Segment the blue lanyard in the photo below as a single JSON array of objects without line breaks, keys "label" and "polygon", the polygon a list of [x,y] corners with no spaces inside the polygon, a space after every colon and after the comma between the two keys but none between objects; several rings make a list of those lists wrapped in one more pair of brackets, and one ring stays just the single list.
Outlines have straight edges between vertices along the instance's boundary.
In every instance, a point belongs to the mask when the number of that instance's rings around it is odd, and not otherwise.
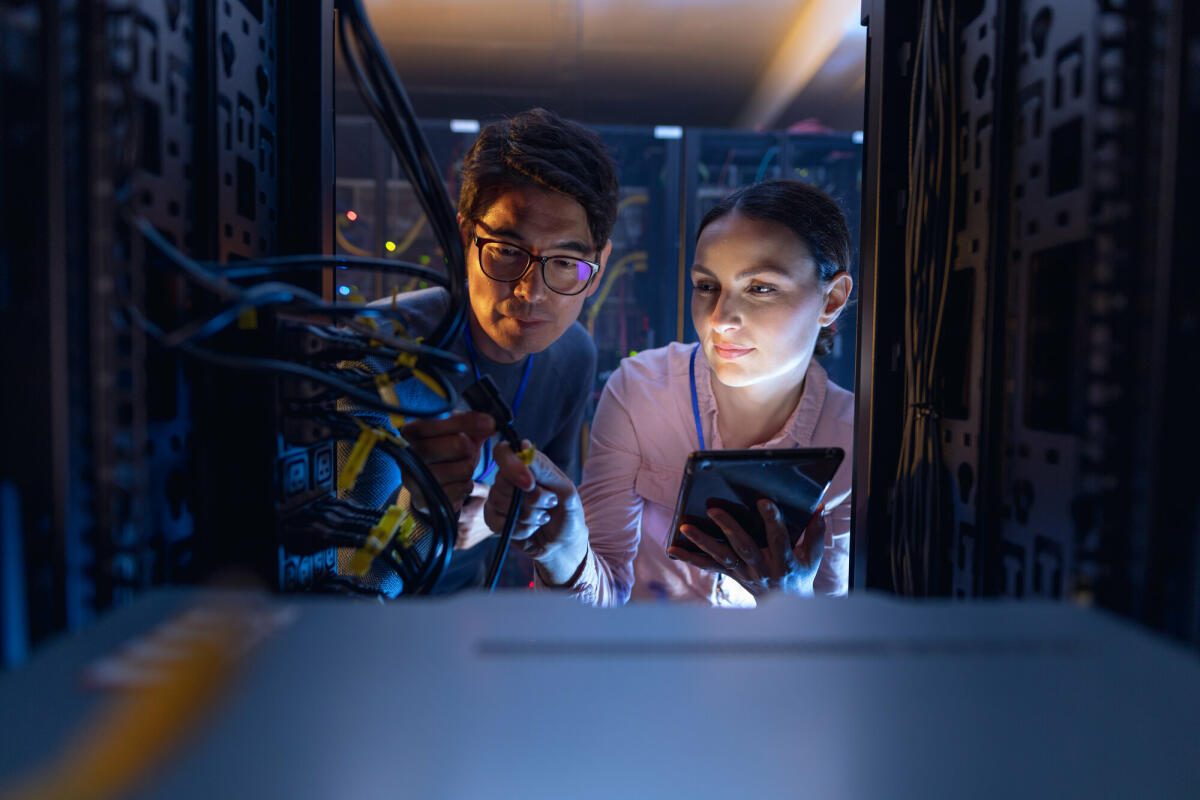
[{"label": "blue lanyard", "polygon": [[699,443],[699,450],[706,450],[705,439],[702,428],[699,409],[695,373],[695,365],[697,353],[701,346],[697,342],[691,354],[689,370],[691,401],[695,425]]},{"label": "blue lanyard", "polygon": [[[530,376],[534,355],[530,354],[526,359],[525,367],[511,406],[514,418],[518,411]],[[468,322],[463,328],[465,342],[469,360],[473,370],[474,376],[477,381],[481,379],[481,374],[478,367],[476,351]],[[474,480],[481,481],[485,479],[496,469],[497,465],[492,456],[492,442],[489,438],[484,444],[484,461],[481,473],[473,477]]]}]

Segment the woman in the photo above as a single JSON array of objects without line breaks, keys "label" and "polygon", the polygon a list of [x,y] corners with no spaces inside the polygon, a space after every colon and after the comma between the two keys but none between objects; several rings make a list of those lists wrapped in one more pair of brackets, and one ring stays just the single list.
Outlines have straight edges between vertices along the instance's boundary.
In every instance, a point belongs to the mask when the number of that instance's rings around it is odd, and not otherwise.
[{"label": "woman", "polygon": [[794,547],[773,503],[759,504],[771,546],[761,551],[727,514],[709,512],[733,547],[713,541],[689,525],[681,531],[705,552],[701,556],[679,548],[666,552],[673,510],[688,453],[700,449],[833,446],[853,451],[853,395],[831,383],[813,356],[828,352],[832,326],[851,295],[849,238],[844,218],[832,199],[816,188],[794,181],[774,181],[743,188],[716,206],[701,221],[692,269],[692,317],[700,342],[692,346],[676,343],[624,360],[605,386],[594,420],[588,458],[579,492],[540,457],[526,470],[505,451],[501,478],[490,495],[484,516],[498,530],[513,484],[530,492],[513,541],[535,559],[542,583],[567,589],[598,605],[620,604],[628,599],[708,601],[716,605],[753,606],[755,596],[775,589],[803,595],[846,593],[848,573],[850,458],[843,462],[828,493],[823,515],[817,514]]}]

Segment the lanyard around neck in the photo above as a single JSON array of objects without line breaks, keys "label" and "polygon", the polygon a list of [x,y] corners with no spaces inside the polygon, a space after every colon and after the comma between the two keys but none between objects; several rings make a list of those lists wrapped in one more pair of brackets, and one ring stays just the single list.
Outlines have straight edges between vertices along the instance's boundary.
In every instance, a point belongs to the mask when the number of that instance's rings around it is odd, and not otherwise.
[{"label": "lanyard around neck", "polygon": [[699,408],[695,372],[695,366],[697,353],[701,347],[698,342],[691,353],[689,370],[691,401],[695,426],[699,443],[699,450],[706,450],[705,438],[703,433]]},{"label": "lanyard around neck", "polygon": [[[511,407],[514,418],[519,410],[529,379],[534,358],[534,353],[526,356],[526,361],[520,381],[512,402]],[[463,329],[468,358],[476,381],[480,380],[482,376],[478,366],[478,359],[470,329],[469,322]],[[473,478],[480,481],[485,479],[495,470],[497,465],[492,456],[492,444],[489,438],[484,444],[484,461],[481,472]]]}]

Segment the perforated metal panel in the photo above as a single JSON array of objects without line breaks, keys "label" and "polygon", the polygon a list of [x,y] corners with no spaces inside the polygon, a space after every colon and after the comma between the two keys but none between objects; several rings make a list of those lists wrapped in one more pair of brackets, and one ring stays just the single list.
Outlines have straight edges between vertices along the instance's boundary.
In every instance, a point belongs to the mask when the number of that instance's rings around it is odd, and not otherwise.
[{"label": "perforated metal panel", "polygon": [[277,246],[278,182],[278,136],[277,82],[279,74],[277,59],[277,26],[275,0],[221,0],[217,7],[214,33],[215,57],[216,168],[219,181],[217,192],[218,256],[221,261],[275,254]]},{"label": "perforated metal panel", "polygon": [[[1132,4],[1110,0],[977,0],[938,3],[958,15],[959,151],[954,257],[939,353],[939,418],[946,475],[954,497],[949,571],[954,596],[1006,595],[1092,601],[1195,636],[1196,624],[1168,611],[1167,590],[1182,607],[1197,608],[1195,499],[1181,496],[1170,436],[1195,441],[1195,426],[1188,417],[1164,418],[1172,404],[1166,390],[1182,365],[1166,359],[1172,318],[1171,291],[1186,286],[1190,267],[1178,243],[1181,212],[1175,205],[1177,171],[1192,162],[1178,146],[1188,107],[1189,37],[1197,13],[1176,0]],[[877,464],[856,489],[870,495],[859,509],[885,509],[886,491],[877,465],[889,462],[897,356],[880,350],[899,335],[901,321],[884,315],[873,307],[862,364],[871,370],[865,399],[871,440],[859,453],[875,451]],[[899,155],[874,128],[880,178],[865,199],[883,252],[907,235],[888,215],[894,197],[902,209],[907,179],[896,170]],[[891,28],[880,63],[910,65],[921,3],[868,3],[869,16],[879,25],[872,46],[881,45],[885,6]],[[864,295],[886,290],[887,273],[877,265]],[[888,550],[874,540],[871,563],[883,563]],[[874,531],[880,517],[868,517],[855,534]],[[872,88],[888,80],[876,72]]]}]

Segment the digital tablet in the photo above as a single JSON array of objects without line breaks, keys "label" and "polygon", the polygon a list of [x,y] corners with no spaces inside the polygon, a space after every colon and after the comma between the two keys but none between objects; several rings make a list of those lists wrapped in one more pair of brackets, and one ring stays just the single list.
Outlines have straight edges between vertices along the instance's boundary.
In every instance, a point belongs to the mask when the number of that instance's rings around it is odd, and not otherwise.
[{"label": "digital tablet", "polygon": [[757,506],[758,499],[766,498],[775,503],[780,510],[791,534],[793,547],[822,500],[844,456],[841,448],[798,448],[704,451],[693,452],[688,459],[675,509],[668,546],[677,546],[699,554],[703,552],[678,530],[684,522],[693,525],[719,542],[726,542],[726,536],[706,514],[708,508],[717,507],[726,510],[763,549],[767,547],[765,526]]}]

